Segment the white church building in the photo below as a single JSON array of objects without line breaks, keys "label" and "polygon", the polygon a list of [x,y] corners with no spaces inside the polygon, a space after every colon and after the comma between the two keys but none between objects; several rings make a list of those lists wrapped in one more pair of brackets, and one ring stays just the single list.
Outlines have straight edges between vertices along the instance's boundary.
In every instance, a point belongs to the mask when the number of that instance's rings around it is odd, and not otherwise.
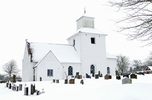
[{"label": "white church building", "polygon": [[94,17],[89,17],[84,14],[84,15],[77,20],[77,31],[71,36],[66,40],[68,40],[68,44],[60,44],[44,43],[30,42],[26,41],[24,55],[22,63],[22,80],[25,81],[40,81],[40,79],[44,81],[48,81],[53,79],[56,78],[61,79],[65,79],[67,75],[68,76],[75,76],[77,71],[83,77],[85,77],[86,73],[88,74],[101,72],[103,76],[104,75],[108,74],[112,75],[115,75],[116,61],[116,57],[111,55],[107,53],[106,52],[105,37],[108,35],[94,28]]}]

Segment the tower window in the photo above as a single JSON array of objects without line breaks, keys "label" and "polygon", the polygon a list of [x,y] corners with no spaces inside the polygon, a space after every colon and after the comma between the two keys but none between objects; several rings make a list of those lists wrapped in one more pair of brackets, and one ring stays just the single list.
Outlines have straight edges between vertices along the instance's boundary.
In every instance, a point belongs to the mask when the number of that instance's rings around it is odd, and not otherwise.
[{"label": "tower window", "polygon": [[95,38],[93,37],[91,37],[91,44],[95,44]]}]

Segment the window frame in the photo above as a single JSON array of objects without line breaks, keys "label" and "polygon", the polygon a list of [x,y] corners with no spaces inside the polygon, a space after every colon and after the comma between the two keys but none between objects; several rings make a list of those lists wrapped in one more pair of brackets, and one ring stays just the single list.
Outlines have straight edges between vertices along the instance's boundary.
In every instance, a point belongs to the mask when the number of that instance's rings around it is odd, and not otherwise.
[{"label": "window frame", "polygon": [[47,75],[48,77],[52,77],[53,75],[53,69],[47,69]]},{"label": "window frame", "polygon": [[91,44],[95,44],[96,43],[95,38],[96,37],[91,37],[90,40],[91,40]]}]

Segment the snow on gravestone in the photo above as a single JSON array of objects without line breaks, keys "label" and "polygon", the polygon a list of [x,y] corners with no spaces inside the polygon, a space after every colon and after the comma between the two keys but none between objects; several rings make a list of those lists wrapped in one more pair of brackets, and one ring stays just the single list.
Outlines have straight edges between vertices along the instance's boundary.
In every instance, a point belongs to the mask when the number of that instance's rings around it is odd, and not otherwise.
[{"label": "snow on gravestone", "polygon": [[126,77],[125,76],[123,80],[122,78],[122,84],[132,84],[132,80]]}]

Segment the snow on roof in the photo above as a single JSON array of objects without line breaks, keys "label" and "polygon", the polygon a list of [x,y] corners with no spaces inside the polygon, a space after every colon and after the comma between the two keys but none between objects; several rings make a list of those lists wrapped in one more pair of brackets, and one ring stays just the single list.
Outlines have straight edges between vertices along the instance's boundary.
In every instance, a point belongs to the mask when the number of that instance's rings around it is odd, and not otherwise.
[{"label": "snow on roof", "polygon": [[99,34],[108,35],[106,34],[105,33],[94,28],[81,28],[77,30],[76,33],[86,33]]},{"label": "snow on roof", "polygon": [[32,58],[33,62],[38,62],[51,50],[53,53],[57,58],[60,62],[65,63],[65,62],[68,63],[72,63],[70,62],[75,63],[80,63],[80,60],[78,55],[73,46],[71,45],[56,44],[44,43],[40,43],[32,42],[30,43],[30,47],[32,50]]},{"label": "snow on roof", "polygon": [[107,36],[108,35],[103,32],[94,28],[85,28],[83,27],[79,29],[74,33],[76,34],[74,34],[68,38],[68,39],[79,33],[84,33],[97,34],[103,35]]},{"label": "snow on roof", "polygon": [[112,59],[116,59],[118,58],[108,53],[106,55],[107,58]]}]

